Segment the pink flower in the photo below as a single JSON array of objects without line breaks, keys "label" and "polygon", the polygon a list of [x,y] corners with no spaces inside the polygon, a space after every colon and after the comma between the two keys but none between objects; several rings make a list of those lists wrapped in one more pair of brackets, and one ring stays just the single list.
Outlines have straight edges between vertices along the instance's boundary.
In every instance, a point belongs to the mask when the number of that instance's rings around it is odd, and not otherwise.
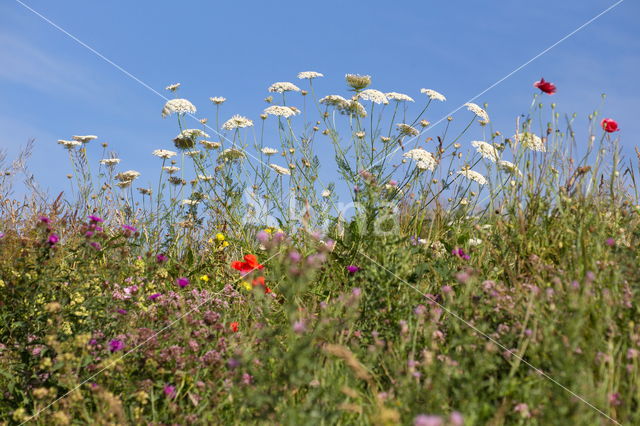
[{"label": "pink flower", "polygon": [[181,277],[176,280],[176,284],[181,288],[184,288],[190,284],[190,283],[189,279],[185,277]]},{"label": "pink flower", "polygon": [[438,416],[421,414],[421,415],[416,416],[413,422],[414,426],[442,426],[444,423],[442,418]]},{"label": "pink flower", "polygon": [[170,399],[173,399],[176,395],[176,387],[172,385],[165,385],[163,390],[165,395],[166,396]]},{"label": "pink flower", "polygon": [[124,342],[118,339],[114,339],[109,342],[109,347],[111,352],[116,352],[123,349],[124,347]]},{"label": "pink flower", "polygon": [[103,219],[99,217],[92,215],[91,215],[88,217],[91,223],[96,223],[103,222]]},{"label": "pink flower", "polygon": [[359,271],[361,270],[361,268],[355,265],[348,265],[346,268],[347,272],[351,275],[353,275]]},{"label": "pink flower", "polygon": [[59,238],[57,234],[51,234],[48,239],[48,243],[52,246],[58,243],[59,242]]}]

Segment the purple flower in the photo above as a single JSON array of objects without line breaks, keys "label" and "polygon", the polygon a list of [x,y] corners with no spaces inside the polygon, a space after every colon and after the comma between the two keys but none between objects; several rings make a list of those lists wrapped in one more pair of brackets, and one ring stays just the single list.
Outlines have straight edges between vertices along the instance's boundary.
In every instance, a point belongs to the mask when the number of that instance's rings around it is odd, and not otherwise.
[{"label": "purple flower", "polygon": [[59,238],[57,234],[51,234],[48,239],[48,243],[52,246],[58,243],[59,242]]},{"label": "purple flower", "polygon": [[261,231],[257,233],[256,237],[258,241],[262,244],[266,244],[270,239],[270,237],[268,233],[264,231]]},{"label": "purple flower", "polygon": [[450,414],[449,421],[452,426],[463,426],[464,424],[464,420],[463,415],[459,412],[455,411]]},{"label": "purple flower", "polygon": [[442,418],[438,416],[428,415],[421,414],[415,417],[414,422],[414,426],[441,426],[444,424]]},{"label": "purple flower", "polygon": [[296,321],[293,325],[293,331],[298,334],[301,334],[305,332],[306,330],[306,326],[304,321],[300,320],[301,321]]},{"label": "purple flower", "polygon": [[85,237],[89,238],[93,237],[94,233],[94,232],[90,230],[85,233]]},{"label": "purple flower", "polygon": [[103,219],[99,217],[92,215],[88,216],[88,217],[91,223],[96,223],[103,222]]},{"label": "purple flower", "polygon": [[117,312],[122,315],[123,315],[127,314],[127,310],[123,309],[118,309]]},{"label": "purple flower", "polygon": [[361,270],[361,268],[355,265],[348,265],[346,268],[347,272],[352,275],[356,273]]},{"label": "purple flower", "polygon": [[150,300],[155,300],[161,296],[161,293],[155,293],[148,296],[149,301]]},{"label": "purple flower", "polygon": [[168,257],[163,254],[159,254],[155,256],[158,263],[163,263],[167,261],[168,259]]},{"label": "purple flower", "polygon": [[124,342],[118,339],[114,339],[109,342],[109,346],[110,350],[112,353],[123,349],[124,347]]},{"label": "purple flower", "polygon": [[299,253],[296,251],[291,251],[289,254],[289,258],[292,262],[296,263],[300,261],[301,257],[300,253]]},{"label": "purple flower", "polygon": [[39,219],[39,220],[41,223],[50,224],[51,222],[51,221],[48,217],[44,216],[40,216]]},{"label": "purple flower", "polygon": [[137,228],[134,227],[130,225],[122,225],[122,227],[126,232],[135,233],[138,231]]},{"label": "purple flower", "polygon": [[0,239],[4,238],[5,234],[6,233],[0,232]]},{"label": "purple flower", "polygon": [[100,251],[101,249],[102,248],[100,243],[95,241],[90,243],[90,246],[94,248],[95,250]]},{"label": "purple flower", "polygon": [[176,284],[181,288],[184,288],[190,284],[190,282],[188,278],[184,277],[181,277],[176,280]]},{"label": "purple flower", "polygon": [[614,238],[608,238],[605,242],[607,246],[612,247],[614,247],[616,243]]},{"label": "purple flower", "polygon": [[165,395],[169,398],[171,399],[175,397],[176,395],[176,387],[172,385],[165,385],[163,390]]},{"label": "purple flower", "polygon": [[464,260],[470,260],[470,256],[463,251],[463,249],[459,248],[454,248],[452,251],[452,255],[456,256]]}]

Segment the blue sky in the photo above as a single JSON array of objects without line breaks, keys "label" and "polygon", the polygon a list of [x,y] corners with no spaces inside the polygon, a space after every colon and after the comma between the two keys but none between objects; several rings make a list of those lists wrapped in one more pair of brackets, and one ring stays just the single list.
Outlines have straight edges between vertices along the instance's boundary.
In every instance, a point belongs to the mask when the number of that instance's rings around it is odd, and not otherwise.
[{"label": "blue sky", "polygon": [[[611,5],[616,1],[548,1],[496,0],[487,2],[465,1],[402,1],[247,2],[112,0],[107,2],[24,0],[30,6],[160,92],[169,83],[182,82],[181,94],[199,106],[199,115],[213,117],[209,96],[226,96],[222,118],[238,113],[257,119],[263,108],[268,85],[276,81],[294,81],[298,71],[317,70],[327,76],[316,83],[318,94],[345,93],[344,73],[372,74],[375,89],[404,92],[418,99],[421,86],[435,89],[447,95],[448,102],[433,109],[426,118],[434,121],[479,93]],[[156,148],[172,148],[171,139],[177,133],[175,122],[159,117],[164,101],[14,1],[7,0],[0,4],[0,148],[7,149],[11,158],[29,138],[36,138],[36,150],[30,165],[43,187],[55,192],[66,188],[64,175],[70,171],[65,152],[55,141],[76,134],[96,134],[123,158],[121,170],[136,169],[143,173],[140,184],[156,181],[157,162],[149,153]],[[542,76],[558,85],[558,93],[552,97],[561,111],[586,115],[599,105],[601,92],[609,95],[602,114],[616,118],[622,129],[620,135],[625,153],[631,158],[640,123],[636,116],[640,97],[640,32],[637,25],[640,3],[628,0],[479,98],[476,103],[488,103],[494,127],[512,135],[517,115],[527,111],[534,90],[531,83]],[[90,146],[90,155],[97,161],[100,149]]]}]

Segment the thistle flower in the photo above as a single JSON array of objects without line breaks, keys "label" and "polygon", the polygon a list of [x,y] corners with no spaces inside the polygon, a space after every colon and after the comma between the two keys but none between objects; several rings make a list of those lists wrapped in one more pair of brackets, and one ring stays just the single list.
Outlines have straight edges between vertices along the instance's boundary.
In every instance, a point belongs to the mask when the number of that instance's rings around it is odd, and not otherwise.
[{"label": "thistle flower", "polygon": [[489,122],[489,117],[486,111],[475,103],[465,103],[464,106],[466,106],[469,111],[473,113],[484,121]]},{"label": "thistle flower", "polygon": [[200,142],[205,148],[206,149],[216,149],[221,147],[221,143],[220,142],[216,142],[205,140],[200,141]]},{"label": "thistle flower", "polygon": [[165,87],[165,90],[172,92],[176,92],[181,85],[181,83],[176,83]]},{"label": "thistle flower", "polygon": [[288,118],[297,114],[297,111],[294,111],[291,107],[274,105],[266,108],[263,112],[266,114],[283,117]]},{"label": "thistle flower", "polygon": [[440,93],[434,90],[430,89],[422,88],[420,92],[427,95],[431,100],[437,100],[442,102],[446,101],[446,97]]},{"label": "thistle flower", "polygon": [[243,128],[253,126],[253,122],[249,119],[245,117],[238,115],[234,115],[221,126],[225,130],[233,130],[237,128]]},{"label": "thistle flower", "polygon": [[493,162],[497,161],[499,157],[498,153],[495,147],[487,142],[481,141],[471,141],[471,145],[476,148],[477,152],[481,154],[482,157],[489,160]]},{"label": "thistle flower", "polygon": [[218,157],[218,162],[224,161],[224,162],[236,160],[245,158],[246,157],[243,151],[240,150],[235,148],[228,148],[230,149],[225,149]]},{"label": "thistle flower", "polygon": [[98,162],[101,164],[106,166],[113,167],[118,164],[121,160],[117,158],[110,158],[108,159],[102,159]]},{"label": "thistle flower", "polygon": [[51,245],[49,246],[53,246],[59,242],[59,237],[56,233],[52,234],[48,237],[47,242]]},{"label": "thistle flower", "polygon": [[416,167],[421,170],[427,170],[432,171],[436,169],[437,163],[436,159],[432,154],[425,150],[421,148],[417,148],[409,151],[404,154],[403,153],[403,157],[408,158],[416,162]]},{"label": "thistle flower", "polygon": [[177,153],[172,151],[161,149],[157,149],[152,152],[152,155],[159,157],[159,158],[168,159],[177,155]]},{"label": "thistle flower", "polygon": [[366,89],[359,93],[359,99],[373,102],[377,104],[388,104],[388,100],[384,93],[374,89]]},{"label": "thistle flower", "polygon": [[347,272],[352,275],[356,273],[361,270],[361,268],[355,265],[348,265],[346,268]]},{"label": "thistle flower", "polygon": [[261,152],[265,155],[269,156],[277,154],[279,151],[276,149],[269,147],[263,147],[261,150]]},{"label": "thistle flower", "polygon": [[189,114],[193,114],[197,111],[195,106],[189,101],[185,99],[178,98],[167,101],[162,111],[162,117],[164,118],[174,113],[180,115]]},{"label": "thistle flower", "polygon": [[412,136],[418,136],[420,132],[418,130],[411,126],[407,124],[403,123],[399,123],[395,126],[397,126],[398,130],[401,135]]},{"label": "thistle flower", "polygon": [[176,280],[176,284],[181,288],[184,288],[190,284],[190,282],[188,278],[184,277],[181,277]]},{"label": "thistle flower", "polygon": [[76,135],[72,136],[73,141],[74,140],[83,143],[87,143],[98,138],[96,135]]},{"label": "thistle flower", "polygon": [[284,93],[284,92],[293,91],[299,92],[300,90],[297,86],[292,83],[288,82],[276,82],[271,85],[268,89],[269,92]]},{"label": "thistle flower", "polygon": [[78,146],[81,146],[82,144],[81,142],[73,140],[58,140],[57,143],[65,147],[65,148],[70,150]]},{"label": "thistle flower", "polygon": [[274,164],[270,164],[270,167],[277,173],[281,175],[289,175],[291,174],[290,170],[284,167]]},{"label": "thistle flower", "polygon": [[298,73],[297,77],[300,79],[308,79],[310,80],[316,78],[323,77],[325,76],[321,73],[313,71],[306,71]]},{"label": "thistle flower", "polygon": [[113,339],[109,342],[109,346],[111,353],[116,352],[123,349],[124,347],[124,342],[118,339]]},{"label": "thistle flower", "polygon": [[535,151],[542,152],[546,152],[546,148],[541,138],[534,134],[529,132],[524,132],[522,133],[518,133],[513,136],[514,140],[521,143],[526,148]]},{"label": "thistle flower", "polygon": [[346,74],[345,77],[347,84],[351,87],[356,90],[361,90],[367,88],[371,83],[371,76],[367,75],[350,74]]},{"label": "thistle flower", "polygon": [[168,173],[169,175],[173,175],[171,174],[175,173],[180,170],[180,168],[175,166],[165,166],[161,168]]},{"label": "thistle flower", "polygon": [[226,98],[222,97],[211,97],[209,98],[211,102],[217,105],[219,105],[225,102],[226,100]]},{"label": "thistle flower", "polygon": [[464,169],[464,170],[459,171],[456,173],[465,177],[470,180],[477,182],[478,184],[483,185],[487,183],[487,181],[485,177],[481,174],[472,170],[468,169]]},{"label": "thistle flower", "polygon": [[396,92],[389,92],[385,94],[387,98],[387,99],[396,101],[397,102],[414,102],[414,99],[409,96],[408,95]]}]

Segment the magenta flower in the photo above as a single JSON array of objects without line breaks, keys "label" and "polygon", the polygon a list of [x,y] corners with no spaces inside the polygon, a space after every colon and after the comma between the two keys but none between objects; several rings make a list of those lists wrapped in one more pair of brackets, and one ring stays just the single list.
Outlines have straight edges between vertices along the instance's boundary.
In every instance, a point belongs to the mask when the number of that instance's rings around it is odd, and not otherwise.
[{"label": "magenta flower", "polygon": [[168,259],[168,257],[163,254],[159,254],[155,256],[158,263],[163,263],[167,261]]},{"label": "magenta flower", "polygon": [[431,415],[426,415],[422,414],[415,417],[414,422],[413,421],[414,426],[443,426],[444,424],[442,417]]},{"label": "magenta flower", "polygon": [[150,300],[155,300],[161,296],[161,293],[155,293],[148,296],[149,301]]},{"label": "magenta flower", "polygon": [[6,233],[0,232],[0,239],[4,238],[5,234]]},{"label": "magenta flower", "polygon": [[131,233],[135,233],[138,231],[137,228],[134,227],[130,225],[122,225],[122,228],[126,231],[124,232]]},{"label": "magenta flower", "polygon": [[464,260],[470,260],[470,256],[463,251],[463,249],[459,248],[454,248],[452,251],[452,255],[456,256]]},{"label": "magenta flower", "polygon": [[123,315],[127,314],[127,310],[123,309],[118,309],[117,312],[122,315]]},{"label": "magenta flower", "polygon": [[176,387],[172,385],[165,385],[163,390],[165,395],[170,399],[174,398],[176,395]]},{"label": "magenta flower", "polygon": [[85,236],[85,237],[89,238],[93,237],[94,233],[95,232],[88,230],[90,231],[86,231]]},{"label": "magenta flower", "polygon": [[39,219],[39,221],[46,224],[50,224],[51,222],[51,221],[48,217],[44,216],[40,216]]},{"label": "magenta flower", "polygon": [[91,223],[96,223],[103,222],[103,219],[99,217],[92,215],[88,216],[88,217]]},{"label": "magenta flower", "polygon": [[608,238],[605,242],[607,246],[612,247],[614,247],[616,243],[614,238]]},{"label": "magenta flower", "polygon": [[100,243],[95,241],[90,243],[90,246],[94,248],[95,250],[100,251],[101,249],[102,248]]},{"label": "magenta flower", "polygon": [[181,277],[176,280],[176,284],[181,288],[184,288],[190,284],[190,283],[189,279],[185,277]]},{"label": "magenta flower", "polygon": [[124,342],[118,339],[114,339],[109,342],[109,346],[111,353],[116,352],[123,349],[124,347]]},{"label": "magenta flower", "polygon": [[352,275],[356,273],[361,270],[361,268],[355,265],[348,265],[346,268],[347,272]]},{"label": "magenta flower", "polygon": [[52,246],[58,243],[59,242],[59,238],[57,234],[51,234],[48,239],[48,243]]}]

